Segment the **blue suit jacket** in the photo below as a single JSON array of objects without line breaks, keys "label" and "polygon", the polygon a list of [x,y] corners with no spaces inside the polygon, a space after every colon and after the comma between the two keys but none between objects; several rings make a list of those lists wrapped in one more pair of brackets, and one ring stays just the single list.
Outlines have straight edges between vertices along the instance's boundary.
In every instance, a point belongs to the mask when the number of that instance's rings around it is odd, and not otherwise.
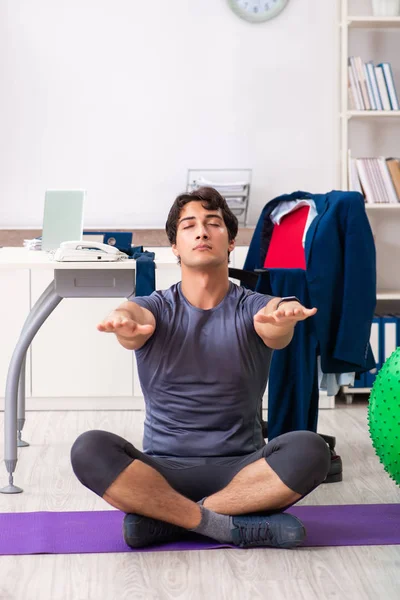
[{"label": "blue suit jacket", "polygon": [[[251,270],[263,267],[272,233],[273,225],[269,215],[279,202],[304,198],[313,199],[318,213],[308,229],[305,242],[306,274],[309,295],[312,305],[318,308],[317,314],[313,317],[318,341],[318,351],[321,356],[321,368],[324,373],[360,372],[374,368],[375,363],[369,342],[371,325],[376,305],[376,263],[375,246],[362,195],[357,192],[333,191],[327,194],[315,195],[299,191],[273,199],[264,207],[251,241],[244,269]],[[257,289],[260,293],[270,293],[268,277],[261,277]]]}]

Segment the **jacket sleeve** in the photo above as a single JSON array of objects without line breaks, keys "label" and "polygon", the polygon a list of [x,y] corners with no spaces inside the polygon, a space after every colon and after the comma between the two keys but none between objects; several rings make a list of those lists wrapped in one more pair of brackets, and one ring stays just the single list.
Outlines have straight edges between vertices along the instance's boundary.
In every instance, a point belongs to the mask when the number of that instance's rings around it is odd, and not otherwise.
[{"label": "jacket sleeve", "polygon": [[342,361],[346,361],[362,368],[370,368],[371,356],[369,344],[371,325],[376,305],[376,256],[373,236],[364,205],[364,200],[361,194],[352,194],[353,198],[348,203],[348,212],[344,237],[344,282],[342,307],[333,354],[334,358]]}]

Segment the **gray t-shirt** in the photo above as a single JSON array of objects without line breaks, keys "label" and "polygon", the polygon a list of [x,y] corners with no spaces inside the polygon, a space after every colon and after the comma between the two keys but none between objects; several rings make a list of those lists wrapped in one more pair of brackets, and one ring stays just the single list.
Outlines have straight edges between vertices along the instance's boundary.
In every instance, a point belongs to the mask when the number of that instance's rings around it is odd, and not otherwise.
[{"label": "gray t-shirt", "polygon": [[156,321],[156,329],[152,337],[136,353],[138,371],[146,406],[143,445],[144,452],[152,455],[186,457],[237,456],[254,452],[265,444],[262,434],[260,409],[268,378],[272,350],[265,345],[254,329],[253,317],[272,297],[256,293],[231,283],[228,293],[216,307],[206,310],[193,307],[183,295],[180,282],[164,291],[158,291],[146,297],[131,297],[132,301],[152,312]]}]

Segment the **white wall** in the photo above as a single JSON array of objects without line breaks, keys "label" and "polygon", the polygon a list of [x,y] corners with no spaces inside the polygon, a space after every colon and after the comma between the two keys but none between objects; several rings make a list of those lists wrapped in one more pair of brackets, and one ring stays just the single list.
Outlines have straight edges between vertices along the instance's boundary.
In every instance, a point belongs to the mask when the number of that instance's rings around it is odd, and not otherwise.
[{"label": "white wall", "polygon": [[233,15],[225,0],[2,0],[0,7],[0,227],[41,227],[44,189],[82,188],[88,191],[84,226],[163,227],[171,201],[184,189],[188,168],[253,168],[253,189],[249,221],[254,224],[264,203],[276,195],[298,189],[322,192],[337,186],[337,0],[291,0],[282,15],[262,25],[251,25]]}]

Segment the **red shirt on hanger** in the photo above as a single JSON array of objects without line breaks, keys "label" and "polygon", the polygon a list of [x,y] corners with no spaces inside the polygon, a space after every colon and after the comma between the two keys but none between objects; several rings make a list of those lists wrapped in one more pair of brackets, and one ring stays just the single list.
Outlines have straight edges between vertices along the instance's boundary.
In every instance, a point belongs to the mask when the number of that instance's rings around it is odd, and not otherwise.
[{"label": "red shirt on hanger", "polygon": [[264,264],[264,268],[297,268],[306,270],[305,251],[303,245],[303,238],[310,208],[309,206],[303,206],[282,217],[280,224],[275,224]]}]

